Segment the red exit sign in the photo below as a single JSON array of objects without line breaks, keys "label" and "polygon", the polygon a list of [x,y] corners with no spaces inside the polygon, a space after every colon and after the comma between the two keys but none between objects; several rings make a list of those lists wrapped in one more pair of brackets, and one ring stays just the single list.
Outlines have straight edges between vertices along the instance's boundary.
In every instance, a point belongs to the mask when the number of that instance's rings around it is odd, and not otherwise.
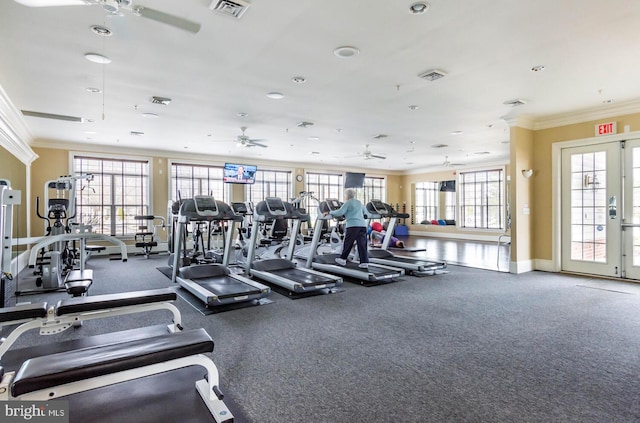
[{"label": "red exit sign", "polygon": [[617,122],[607,122],[609,123],[605,123],[597,124],[595,127],[595,135],[597,136],[608,135],[617,133]]}]

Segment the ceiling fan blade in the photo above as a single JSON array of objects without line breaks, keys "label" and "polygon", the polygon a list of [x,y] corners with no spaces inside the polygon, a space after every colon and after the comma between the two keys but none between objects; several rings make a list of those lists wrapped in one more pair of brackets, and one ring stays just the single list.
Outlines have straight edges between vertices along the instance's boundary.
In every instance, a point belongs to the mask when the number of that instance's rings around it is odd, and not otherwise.
[{"label": "ceiling fan blade", "polygon": [[133,10],[134,14],[153,20],[193,33],[199,32],[201,25],[198,23],[153,9],[147,7],[137,6]]},{"label": "ceiling fan blade", "polygon": [[263,142],[268,140],[265,139],[250,139],[247,141],[254,142]]},{"label": "ceiling fan blade", "polygon": [[264,148],[267,148],[268,146],[264,144],[258,143],[251,141],[251,142],[247,144],[250,146],[256,146]]},{"label": "ceiling fan blade", "polygon": [[371,158],[386,159],[386,157],[384,156],[374,154],[370,154],[369,157]]}]

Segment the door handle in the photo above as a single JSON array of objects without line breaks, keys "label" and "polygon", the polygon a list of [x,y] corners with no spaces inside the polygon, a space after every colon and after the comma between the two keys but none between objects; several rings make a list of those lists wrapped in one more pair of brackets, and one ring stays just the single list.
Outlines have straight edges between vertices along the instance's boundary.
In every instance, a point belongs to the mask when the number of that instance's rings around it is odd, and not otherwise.
[{"label": "door handle", "polygon": [[609,218],[612,219],[616,219],[617,215],[617,202],[616,197],[617,196],[613,195],[609,197]]}]

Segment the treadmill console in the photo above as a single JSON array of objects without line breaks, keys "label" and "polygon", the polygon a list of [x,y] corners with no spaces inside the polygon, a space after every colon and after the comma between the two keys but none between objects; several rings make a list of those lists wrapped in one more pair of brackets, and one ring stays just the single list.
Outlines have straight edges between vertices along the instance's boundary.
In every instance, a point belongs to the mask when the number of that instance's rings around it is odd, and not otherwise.
[{"label": "treadmill console", "polygon": [[330,211],[334,211],[339,209],[340,208],[342,204],[337,199],[329,198],[325,200],[325,201]]},{"label": "treadmill console", "polygon": [[385,216],[389,214],[389,212],[386,206],[382,201],[373,199],[370,202],[375,212],[383,216]]},{"label": "treadmill console", "polygon": [[236,202],[232,203],[232,208],[235,213],[241,215],[245,215],[249,213],[248,209],[245,203],[243,202]]},{"label": "treadmill console", "polygon": [[207,217],[218,216],[219,212],[216,202],[214,198],[210,196],[194,196],[194,202],[196,213],[200,216]]},{"label": "treadmill console", "polygon": [[280,198],[276,197],[268,197],[264,200],[270,215],[275,217],[280,216],[287,216],[287,211],[286,207],[284,203]]}]

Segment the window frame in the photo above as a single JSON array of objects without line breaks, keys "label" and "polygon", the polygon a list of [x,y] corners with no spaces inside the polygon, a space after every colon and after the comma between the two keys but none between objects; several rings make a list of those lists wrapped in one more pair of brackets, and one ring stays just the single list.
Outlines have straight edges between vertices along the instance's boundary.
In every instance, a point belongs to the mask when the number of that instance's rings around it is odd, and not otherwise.
[{"label": "window frame", "polygon": [[[146,204],[147,214],[153,214],[154,201],[153,194],[153,175],[154,173],[153,158],[149,156],[127,156],[116,154],[98,153],[94,152],[80,151],[69,151],[68,156],[68,164],[69,174],[74,175],[79,174],[75,167],[75,158],[81,158],[120,162],[135,162],[142,163],[146,162],[147,168],[147,173],[146,177],[147,181],[146,192],[147,193]],[[109,233],[104,234],[116,237],[120,239],[133,239],[135,236],[135,231],[130,233],[125,231],[121,234],[117,234],[117,226],[115,226],[116,230],[114,235],[111,230],[115,224],[114,222],[110,227]],[[130,226],[135,224],[124,222],[125,227]],[[104,207],[107,205],[102,203],[100,207]],[[76,208],[82,207],[76,204]],[[79,188],[76,195],[78,195]]]},{"label": "window frame", "polygon": [[[458,214],[459,217],[458,224],[459,229],[467,230],[493,232],[504,232],[506,229],[507,176],[504,165],[499,167],[491,167],[465,170],[458,173],[457,178],[456,186]],[[500,178],[496,181],[486,181],[485,185],[491,182],[497,183],[499,195],[498,200],[498,204],[481,204],[477,206],[470,207],[482,207],[486,218],[482,218],[487,222],[487,227],[481,226],[466,226],[465,217],[465,185],[470,184],[463,181],[463,175],[472,174],[489,173],[492,172],[499,172]],[[498,222],[499,227],[488,227],[488,223],[490,219],[489,206],[494,207],[498,210]],[[483,194],[483,200],[488,199],[487,195]]]}]

